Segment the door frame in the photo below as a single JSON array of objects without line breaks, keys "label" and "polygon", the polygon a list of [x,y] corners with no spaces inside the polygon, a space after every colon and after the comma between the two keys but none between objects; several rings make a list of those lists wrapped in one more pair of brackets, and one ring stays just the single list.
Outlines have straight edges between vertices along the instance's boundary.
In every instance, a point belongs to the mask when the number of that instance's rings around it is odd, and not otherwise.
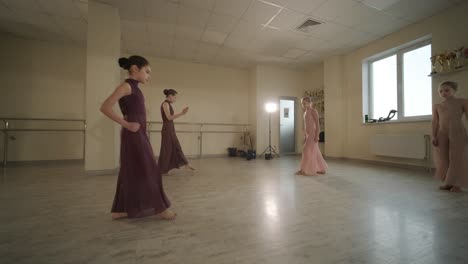
[{"label": "door frame", "polygon": [[[280,96],[278,102],[278,110],[279,108],[278,114],[279,118],[278,129],[279,149],[280,149],[279,153],[282,155],[296,155],[297,153],[297,147],[296,136],[297,130],[296,132],[297,125],[297,121],[296,116],[298,104],[297,103],[297,97],[289,96]],[[294,148],[294,152],[289,152],[285,153],[281,151],[281,104],[281,100],[290,100],[294,102]]]}]

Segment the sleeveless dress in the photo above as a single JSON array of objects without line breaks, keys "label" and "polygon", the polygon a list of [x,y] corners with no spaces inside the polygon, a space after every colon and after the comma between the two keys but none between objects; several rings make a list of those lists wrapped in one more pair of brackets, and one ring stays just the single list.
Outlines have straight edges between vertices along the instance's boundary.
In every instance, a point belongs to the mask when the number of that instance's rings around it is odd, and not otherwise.
[{"label": "sleeveless dress", "polygon": [[436,170],[435,176],[447,185],[462,187],[468,187],[468,139],[465,128],[463,124],[462,119],[464,113],[463,108],[463,99],[453,98],[454,99],[449,99],[437,105],[437,112],[439,119],[438,141],[439,143],[437,147],[433,147],[433,153]]},{"label": "sleeveless dress", "polygon": [[138,122],[141,126],[137,132],[132,132],[122,127],[121,134],[120,168],[115,196],[112,208],[112,212],[127,212],[129,218],[136,218],[161,213],[170,207],[170,203],[164,191],[160,169],[156,162],[151,145],[146,132],[146,114],[143,94],[138,87],[138,81],[129,78],[125,81],[131,86],[131,94],[120,99],[119,104],[122,113],[128,122]]},{"label": "sleeveless dress", "polygon": [[161,136],[161,146],[159,158],[159,165],[163,174],[167,173],[173,169],[179,168],[188,164],[188,162],[183,152],[180,144],[176,134],[173,120],[167,119],[163,106],[164,103],[168,103],[169,105],[171,115],[174,115],[174,111],[170,102],[166,100],[161,104],[160,110],[163,122]]},{"label": "sleeveless dress", "polygon": [[325,172],[328,167],[319,149],[318,142],[315,142],[316,132],[316,126],[315,119],[318,119],[318,112],[314,109],[307,108],[304,114],[305,136],[306,138],[305,143],[303,148],[301,164],[301,169],[305,174],[310,175],[315,175],[319,172]]}]

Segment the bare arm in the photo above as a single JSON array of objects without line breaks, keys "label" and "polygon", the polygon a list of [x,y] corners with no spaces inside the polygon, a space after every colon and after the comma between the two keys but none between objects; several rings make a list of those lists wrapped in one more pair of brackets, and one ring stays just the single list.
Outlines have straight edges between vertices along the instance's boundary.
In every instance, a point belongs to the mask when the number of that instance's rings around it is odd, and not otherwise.
[{"label": "bare arm", "polygon": [[[117,103],[119,99],[123,97],[131,94],[131,89],[130,85],[126,83],[122,83],[122,84],[118,86],[115,90],[103,103],[100,108],[100,111],[105,115],[122,126],[122,127],[129,128],[132,124],[128,122],[122,117],[113,111],[113,106]],[[128,129],[134,132],[137,132],[133,129]],[[135,128],[135,124],[134,127],[132,128]]]},{"label": "bare arm", "polygon": [[437,109],[437,104],[433,106],[432,115],[432,135],[433,137],[437,137],[439,126],[439,119]]},{"label": "bare arm", "polygon": [[315,141],[317,141],[317,143],[319,139],[320,129],[319,115],[317,111],[318,110],[313,109],[312,113],[315,124],[316,130],[315,137]]},{"label": "bare arm", "polygon": [[468,99],[463,99],[463,108],[465,115],[465,117],[468,121]]},{"label": "bare arm", "polygon": [[182,112],[178,113],[179,114],[171,115],[170,112],[169,103],[165,102],[163,104],[163,109],[167,119],[169,120],[173,120],[178,118],[184,115],[188,112],[188,107],[185,107]]},{"label": "bare arm", "polygon": [[432,114],[432,138],[433,138],[432,142],[434,146],[437,146],[438,144],[438,140],[437,135],[438,137],[439,123],[439,118],[437,110],[437,105],[436,103],[433,107]]}]

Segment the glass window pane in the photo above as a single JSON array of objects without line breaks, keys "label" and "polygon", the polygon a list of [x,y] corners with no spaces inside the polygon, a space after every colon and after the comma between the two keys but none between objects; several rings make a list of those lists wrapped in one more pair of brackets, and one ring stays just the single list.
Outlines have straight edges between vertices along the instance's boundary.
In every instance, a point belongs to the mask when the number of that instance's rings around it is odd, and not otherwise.
[{"label": "glass window pane", "polygon": [[432,95],[432,78],[427,76],[431,69],[431,64],[429,59],[431,56],[431,44],[423,47],[407,52],[403,54],[403,99],[404,115],[409,117],[412,116],[431,115]]},{"label": "glass window pane", "polygon": [[[372,63],[371,67],[372,107],[372,118],[378,119],[380,117],[387,117],[390,110],[394,109],[397,110],[398,103],[397,102],[397,59],[396,55],[394,55]],[[395,119],[398,118],[396,114]]]}]

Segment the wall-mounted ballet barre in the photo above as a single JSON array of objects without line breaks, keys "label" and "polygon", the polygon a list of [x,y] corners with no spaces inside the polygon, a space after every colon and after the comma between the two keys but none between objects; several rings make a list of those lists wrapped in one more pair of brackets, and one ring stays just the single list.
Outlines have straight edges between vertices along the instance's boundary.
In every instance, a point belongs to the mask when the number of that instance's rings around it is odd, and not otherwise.
[{"label": "wall-mounted ballet barre", "polygon": [[[49,118],[12,118],[0,117],[0,120],[2,120],[4,125],[4,129],[0,129],[4,134],[4,145],[3,166],[6,166],[8,162],[8,152],[9,140],[13,140],[17,139],[13,136],[10,136],[9,132],[83,132],[83,160],[85,156],[86,126],[86,120],[80,119],[71,119]],[[79,129],[41,129],[19,128],[10,128],[10,121],[34,121],[57,122],[79,122],[83,124],[83,128]]]},{"label": "wall-mounted ballet barre", "polygon": [[[49,118],[14,118],[0,117],[3,122],[4,126],[0,131],[4,133],[3,166],[6,166],[8,162],[8,156],[9,140],[14,140],[17,139],[8,132],[83,132],[83,159],[85,158],[86,126],[86,120],[82,119],[71,119]],[[183,122],[176,122],[177,125],[199,126],[196,131],[184,130],[178,130],[177,133],[183,133],[198,134],[199,151],[198,156],[201,157],[203,153],[203,134],[213,134],[217,133],[236,134],[242,134],[246,135],[250,132],[248,130],[249,124],[240,124],[218,123],[205,123]],[[10,121],[33,121],[56,122],[78,122],[83,124],[82,128],[78,129],[50,129],[18,128],[10,128]],[[206,130],[202,129],[209,126],[242,127],[242,131],[238,131]],[[149,138],[151,133],[162,131],[160,130],[151,129],[152,124],[158,124],[162,125],[162,122],[158,121],[147,121],[147,131]]]},{"label": "wall-mounted ballet barre", "polygon": [[[181,125],[198,126],[198,129],[196,131],[186,130],[177,130],[176,133],[198,134],[198,157],[202,158],[203,152],[203,134],[215,134],[219,133],[234,134],[243,134],[245,140],[245,136],[249,134],[248,127],[251,125],[247,124],[240,124],[218,123],[210,123],[188,122],[177,122],[176,125]],[[211,130],[203,130],[203,128],[209,126],[221,126],[238,127],[242,127],[242,131],[233,131]],[[157,130],[151,129],[152,124],[157,124],[161,125],[164,123],[160,121],[147,121],[148,130],[147,128],[148,137],[151,137],[150,133],[157,132],[161,132],[161,130]]]}]

